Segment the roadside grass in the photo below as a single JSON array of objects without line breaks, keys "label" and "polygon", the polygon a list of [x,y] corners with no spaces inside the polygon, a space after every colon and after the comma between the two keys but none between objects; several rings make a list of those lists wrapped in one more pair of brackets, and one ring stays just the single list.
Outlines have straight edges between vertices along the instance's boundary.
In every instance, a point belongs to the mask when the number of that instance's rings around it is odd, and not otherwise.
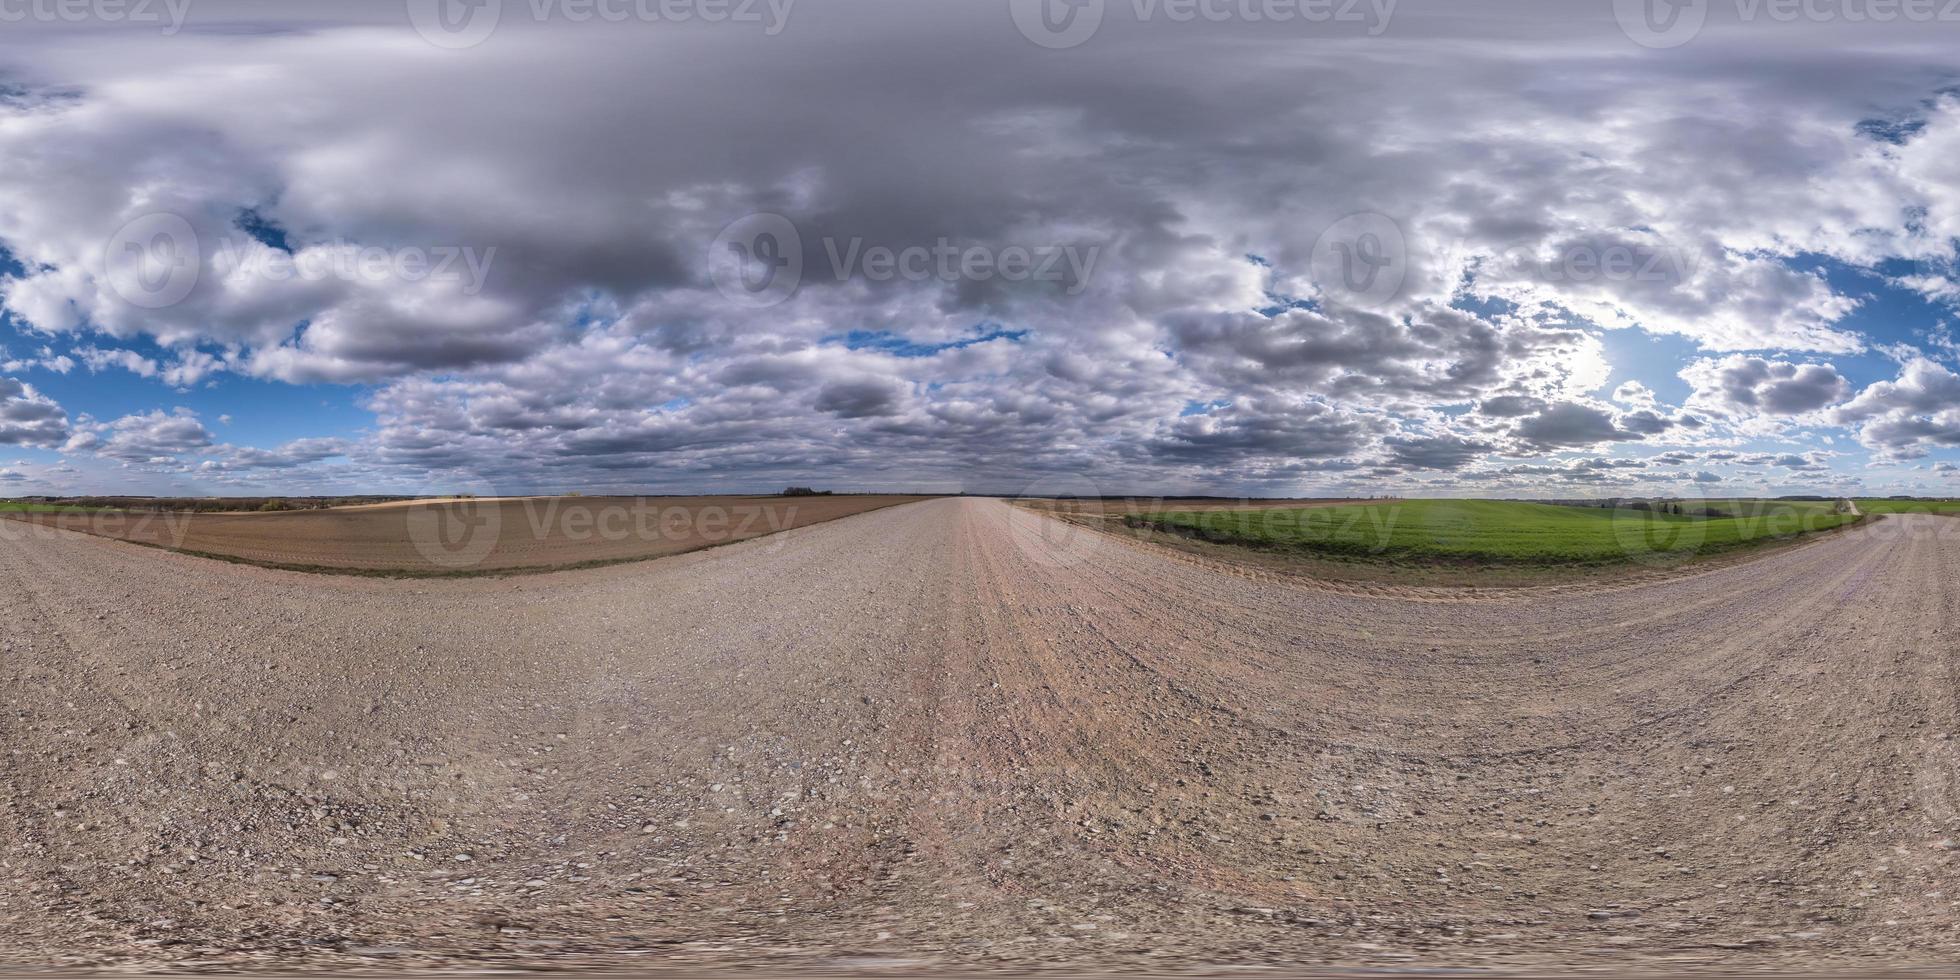
[{"label": "roadside grass", "polygon": [[1598,566],[1669,563],[1741,550],[1857,523],[1859,517],[1836,513],[1832,502],[1746,501],[1680,501],[1684,513],[1482,500],[1409,500],[1383,504],[1302,509],[1138,512],[1125,516],[1126,526],[1167,532],[1218,544],[1321,558],[1380,563],[1517,566]]}]

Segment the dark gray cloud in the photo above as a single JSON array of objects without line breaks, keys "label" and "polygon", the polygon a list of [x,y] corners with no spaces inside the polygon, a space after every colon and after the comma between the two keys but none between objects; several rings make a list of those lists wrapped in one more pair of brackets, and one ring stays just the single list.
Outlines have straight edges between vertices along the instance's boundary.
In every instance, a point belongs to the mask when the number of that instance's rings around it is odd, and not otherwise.
[{"label": "dark gray cloud", "polygon": [[1619,428],[1611,412],[1598,407],[1572,402],[1562,402],[1549,406],[1520,423],[1515,434],[1529,447],[1540,450],[1594,446],[1602,443],[1640,439],[1640,434]]},{"label": "dark gray cloud", "polygon": [[818,411],[830,413],[848,419],[896,415],[902,391],[899,386],[886,379],[867,379],[869,380],[836,382],[824,386],[817,396],[815,407]]},{"label": "dark gray cloud", "polygon": [[1479,411],[1485,415],[1497,418],[1519,418],[1535,414],[1547,407],[1543,400],[1526,396],[1504,395],[1485,399],[1479,406]]},{"label": "dark gray cloud", "polygon": [[1492,443],[1446,435],[1421,438],[1390,438],[1385,441],[1392,464],[1413,469],[1456,470],[1483,458],[1495,448]]},{"label": "dark gray cloud", "polygon": [[1292,460],[1321,461],[1354,456],[1370,446],[1389,426],[1383,419],[1346,413],[1315,400],[1292,404],[1251,404],[1178,420],[1147,445],[1153,455],[1169,461],[1205,460],[1227,455],[1237,458],[1253,458],[1270,462]]},{"label": "dark gray cloud", "polygon": [[1638,437],[1657,435],[1664,432],[1678,424],[1676,420],[1668,418],[1650,410],[1642,410],[1623,415],[1618,423],[1626,432]]}]

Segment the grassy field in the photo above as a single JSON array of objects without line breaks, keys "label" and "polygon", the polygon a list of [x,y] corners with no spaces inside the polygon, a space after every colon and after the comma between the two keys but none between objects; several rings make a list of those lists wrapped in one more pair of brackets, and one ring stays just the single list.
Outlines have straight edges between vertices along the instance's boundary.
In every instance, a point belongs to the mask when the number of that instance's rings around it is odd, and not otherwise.
[{"label": "grassy field", "polygon": [[[1682,501],[1683,514],[1500,501],[1414,500],[1382,504],[1297,510],[1163,511],[1129,515],[1126,524],[1186,535],[1217,543],[1328,558],[1382,562],[1517,565],[1604,565],[1661,560],[1679,560],[1723,553],[1842,526],[1858,519],[1837,513],[1831,503],[1766,501]],[[1697,516],[1704,509],[1724,516]]]},{"label": "grassy field", "polygon": [[23,500],[0,500],[0,514],[11,513],[175,512],[190,513],[254,513],[330,509],[412,502],[419,498],[381,495],[330,497],[207,497],[195,498],[171,497],[88,496]]},{"label": "grassy field", "polygon": [[0,501],[0,514],[12,513],[25,514],[85,513],[95,512],[100,509],[45,503],[30,503],[14,501]]},{"label": "grassy field", "polygon": [[1862,512],[1870,514],[1925,513],[1960,516],[1960,500],[1914,500],[1860,499],[1855,502]]}]

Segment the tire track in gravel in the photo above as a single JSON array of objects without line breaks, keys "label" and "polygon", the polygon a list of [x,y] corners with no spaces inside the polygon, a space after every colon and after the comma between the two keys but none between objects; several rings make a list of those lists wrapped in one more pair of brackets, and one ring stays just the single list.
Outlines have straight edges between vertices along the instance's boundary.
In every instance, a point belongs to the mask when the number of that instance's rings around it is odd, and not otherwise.
[{"label": "tire track in gravel", "polygon": [[856,963],[1173,972],[1217,966],[1812,969],[1954,962],[1960,717],[1955,659],[1960,547],[1939,518],[1905,517],[1692,576],[1476,601],[1237,576],[1171,551],[1092,535],[993,500],[922,502],[656,563],[507,580],[392,582],[312,576],[215,563],[57,532],[0,541],[7,598],[0,723],[9,761],[0,961],[40,965],[404,970],[436,966],[771,970]]}]

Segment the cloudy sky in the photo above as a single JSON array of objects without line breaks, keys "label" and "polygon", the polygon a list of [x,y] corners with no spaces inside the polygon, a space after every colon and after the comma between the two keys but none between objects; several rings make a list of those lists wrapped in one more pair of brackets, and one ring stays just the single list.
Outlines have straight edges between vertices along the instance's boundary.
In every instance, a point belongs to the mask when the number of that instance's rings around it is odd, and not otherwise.
[{"label": "cloudy sky", "polygon": [[1960,493],[1960,4],[1946,0],[537,0],[0,0],[0,494],[778,489],[781,485],[1000,492],[1498,495]]}]

